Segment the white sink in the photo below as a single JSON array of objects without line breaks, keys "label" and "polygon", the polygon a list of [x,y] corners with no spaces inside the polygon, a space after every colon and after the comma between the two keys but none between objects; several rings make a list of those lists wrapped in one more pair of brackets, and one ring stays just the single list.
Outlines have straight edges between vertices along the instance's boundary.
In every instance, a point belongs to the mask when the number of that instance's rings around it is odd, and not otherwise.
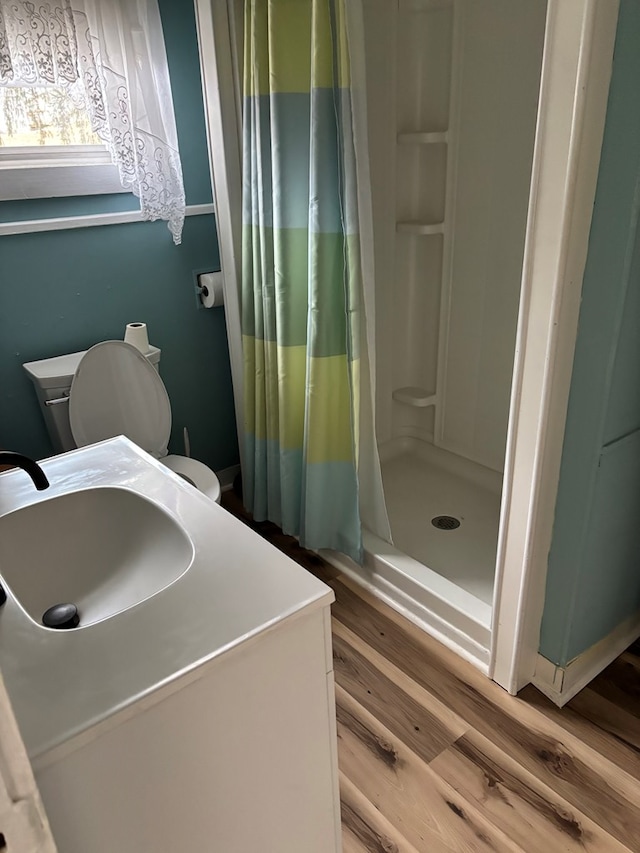
[{"label": "white sink", "polygon": [[[0,581],[8,596],[0,611],[0,666],[33,767],[39,772],[83,742],[142,706],[147,708],[177,684],[196,679],[219,658],[230,661],[244,644],[303,611],[324,607],[332,597],[331,590],[173,472],[122,436],[44,460],[41,464],[51,486],[38,492],[26,472],[16,469],[0,473]],[[79,629],[55,630],[42,625],[43,611],[63,601],[77,604],[81,617]]]},{"label": "white sink", "polygon": [[100,486],[44,498],[0,517],[0,574],[15,598],[33,621],[41,625],[44,612],[54,604],[71,603],[77,606],[80,617],[79,628],[91,625],[139,604],[167,587],[183,575],[193,561],[194,551],[191,540],[182,527],[162,508],[138,493],[118,486]]}]

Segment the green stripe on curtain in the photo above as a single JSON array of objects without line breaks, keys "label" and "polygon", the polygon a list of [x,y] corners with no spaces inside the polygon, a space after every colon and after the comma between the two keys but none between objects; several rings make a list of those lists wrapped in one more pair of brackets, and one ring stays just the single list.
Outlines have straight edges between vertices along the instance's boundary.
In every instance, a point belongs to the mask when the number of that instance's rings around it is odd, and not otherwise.
[{"label": "green stripe on curtain", "polygon": [[245,0],[245,66],[243,130],[243,241],[242,316],[245,375],[245,503],[257,520],[271,519],[310,548],[334,548],[362,561],[362,539],[358,500],[357,449],[359,394],[360,250],[351,118],[350,76],[342,0]]},{"label": "green stripe on curtain", "polygon": [[[244,96],[284,93],[310,92],[312,88],[333,89],[334,84],[341,88],[348,88],[350,78],[347,42],[342,2],[309,0],[245,0],[245,65]],[[334,28],[338,30],[336,35],[337,43],[333,45],[332,20],[335,15]]]}]

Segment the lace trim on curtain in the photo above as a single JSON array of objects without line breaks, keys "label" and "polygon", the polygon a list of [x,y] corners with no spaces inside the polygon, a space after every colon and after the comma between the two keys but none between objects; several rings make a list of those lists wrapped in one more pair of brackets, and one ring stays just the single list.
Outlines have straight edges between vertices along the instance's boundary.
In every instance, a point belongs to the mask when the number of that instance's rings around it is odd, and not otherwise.
[{"label": "lace trim on curtain", "polygon": [[[185,210],[185,196],[172,107],[155,89],[154,68],[142,69],[134,80],[106,64],[107,46],[101,45],[95,31],[104,32],[104,26],[90,26],[82,1],[55,3],[41,2],[37,5],[29,0],[0,0],[0,85],[37,85],[52,84],[64,86],[88,110],[93,130],[105,144],[118,171],[122,187],[139,197],[143,218],[149,220],[166,219],[176,244],[180,244]],[[129,45],[121,44],[120,66],[130,68],[134,57],[126,55],[135,51],[132,31],[120,37],[131,41]],[[102,25],[107,14],[119,5],[111,0],[102,11]],[[165,88],[169,89],[166,56],[153,58],[155,62],[164,60]],[[114,46],[110,43],[108,55],[113,56]]]},{"label": "lace trim on curtain", "polygon": [[0,83],[17,85],[58,84],[63,81],[71,83],[78,79],[75,32],[70,7],[45,4],[38,5],[20,0],[0,3]]}]

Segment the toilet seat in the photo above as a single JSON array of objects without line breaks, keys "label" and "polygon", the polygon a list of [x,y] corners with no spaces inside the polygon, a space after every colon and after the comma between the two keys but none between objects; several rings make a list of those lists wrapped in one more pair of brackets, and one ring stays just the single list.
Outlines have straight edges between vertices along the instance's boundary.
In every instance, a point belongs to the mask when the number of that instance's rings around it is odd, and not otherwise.
[{"label": "toilet seat", "polygon": [[170,455],[159,460],[175,473],[184,478],[213,501],[220,503],[221,490],[220,483],[215,473],[203,463],[192,458],[175,455]]},{"label": "toilet seat", "polygon": [[174,455],[167,456],[171,425],[171,409],[168,394],[160,376],[144,355],[131,345],[122,341],[106,341],[89,348],[80,361],[71,384],[69,403],[69,420],[73,437],[78,447],[94,443],[123,434],[217,503],[220,498],[220,484],[213,471],[197,460]]}]

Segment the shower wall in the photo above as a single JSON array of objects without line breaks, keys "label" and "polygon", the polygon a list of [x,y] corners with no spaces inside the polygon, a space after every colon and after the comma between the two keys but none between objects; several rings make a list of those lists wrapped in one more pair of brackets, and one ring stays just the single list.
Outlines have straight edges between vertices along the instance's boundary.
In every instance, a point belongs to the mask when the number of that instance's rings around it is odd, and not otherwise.
[{"label": "shower wall", "polygon": [[364,0],[369,126],[377,284],[377,430],[381,445],[408,437],[424,440],[499,472],[503,468],[523,254],[547,0]]}]

